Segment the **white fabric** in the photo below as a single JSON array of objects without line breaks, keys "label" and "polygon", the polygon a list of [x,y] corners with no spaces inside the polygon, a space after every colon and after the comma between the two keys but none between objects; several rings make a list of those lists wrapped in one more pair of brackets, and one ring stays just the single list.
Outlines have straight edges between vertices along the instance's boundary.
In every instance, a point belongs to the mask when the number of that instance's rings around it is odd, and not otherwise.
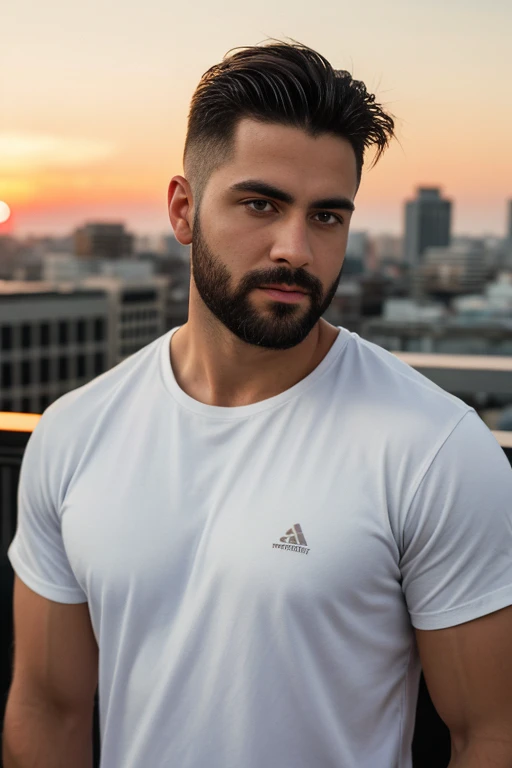
[{"label": "white fabric", "polygon": [[100,653],[101,768],[313,768],[409,768],[420,667],[412,628],[437,629],[467,621],[512,604],[512,471],[501,449],[476,412],[379,347],[342,328],[327,356],[308,377],[278,396],[245,407],[214,407],[199,403],[178,388],[168,359],[171,331],[97,379],[57,400],[44,414],[27,446],[21,473],[18,531],[8,553],[15,571],[30,588],[49,599],[64,603],[88,602]]}]

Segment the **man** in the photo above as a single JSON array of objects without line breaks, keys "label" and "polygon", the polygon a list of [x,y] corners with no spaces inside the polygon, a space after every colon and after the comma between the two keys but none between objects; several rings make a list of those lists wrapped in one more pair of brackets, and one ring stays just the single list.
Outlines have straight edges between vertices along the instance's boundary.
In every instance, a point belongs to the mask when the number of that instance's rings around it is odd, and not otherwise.
[{"label": "man", "polygon": [[421,660],[434,703],[452,732],[452,768],[512,766],[512,474],[502,451],[475,411],[378,347],[321,319],[338,285],[365,149],[375,145],[379,157],[393,135],[393,122],[363,86],[306,46],[273,43],[236,52],[204,75],[192,100],[182,176],[174,176],[169,187],[169,215],[178,241],[192,245],[189,319],[96,380],[62,397],[45,412],[26,449],[20,482],[18,531],[8,553],[15,570],[15,667],[5,726],[6,767],[91,766],[91,713],[98,672],[103,768],[409,768]]}]

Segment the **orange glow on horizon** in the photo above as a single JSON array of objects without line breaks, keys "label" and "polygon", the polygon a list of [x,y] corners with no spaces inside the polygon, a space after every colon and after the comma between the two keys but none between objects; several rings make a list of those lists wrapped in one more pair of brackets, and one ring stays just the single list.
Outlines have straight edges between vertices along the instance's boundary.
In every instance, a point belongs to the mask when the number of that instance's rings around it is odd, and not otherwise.
[{"label": "orange glow on horizon", "polygon": [[66,212],[66,210],[84,207],[111,205],[155,205],[166,204],[167,187],[173,172],[160,169],[145,173],[107,172],[46,173],[7,182],[2,185],[2,195],[9,199],[23,217],[49,210]]},{"label": "orange glow on horizon", "polygon": [[[2,182],[0,197],[7,200],[16,213],[16,223],[10,218],[9,231],[22,233],[72,230],[86,219],[121,218],[132,228],[159,230],[167,227],[167,186],[173,175],[182,173],[181,154],[184,136],[182,131],[171,136],[155,135],[153,143],[117,148],[116,153],[99,162],[87,164],[86,160],[65,167],[48,161],[46,165],[32,168],[22,163],[18,166],[13,162]],[[408,137],[404,128],[376,166],[371,168],[372,152],[368,156],[357,201],[358,211],[354,226],[399,232],[403,225],[403,203],[414,196],[417,186],[439,186],[446,197],[454,201],[455,226],[461,231],[476,233],[481,230],[501,232],[503,228],[505,200],[510,197],[510,162],[499,141],[481,147],[475,161],[469,140],[460,140],[455,152],[448,129],[443,135],[426,134],[423,129]],[[4,224],[0,231],[7,232]]]}]

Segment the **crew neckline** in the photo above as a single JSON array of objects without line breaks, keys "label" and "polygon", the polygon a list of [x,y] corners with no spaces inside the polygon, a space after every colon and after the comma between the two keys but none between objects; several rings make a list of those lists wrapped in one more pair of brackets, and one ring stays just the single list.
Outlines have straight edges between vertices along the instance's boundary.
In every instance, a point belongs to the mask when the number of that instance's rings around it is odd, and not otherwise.
[{"label": "crew neckline", "polygon": [[181,326],[177,326],[168,331],[161,339],[160,354],[160,366],[163,383],[172,396],[181,406],[202,416],[225,419],[230,420],[244,418],[281,405],[298,396],[317,382],[327,371],[339,356],[347,344],[351,335],[349,331],[341,326],[337,326],[339,333],[326,355],[311,373],[291,387],[272,397],[251,404],[240,406],[216,406],[203,403],[193,398],[180,388],[176,380],[172,368],[170,356],[170,342],[173,335]]}]

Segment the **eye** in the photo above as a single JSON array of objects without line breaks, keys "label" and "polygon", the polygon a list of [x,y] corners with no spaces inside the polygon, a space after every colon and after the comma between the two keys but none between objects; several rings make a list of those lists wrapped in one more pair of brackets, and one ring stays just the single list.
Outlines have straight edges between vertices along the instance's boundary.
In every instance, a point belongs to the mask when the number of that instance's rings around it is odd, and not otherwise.
[{"label": "eye", "polygon": [[[316,217],[323,217],[325,218],[319,222],[325,224],[332,226],[338,224],[343,224],[343,219],[339,216],[335,214],[325,211],[315,214]],[[327,220],[331,218],[331,221]]]},{"label": "eye", "polygon": [[259,213],[266,213],[270,211],[264,207],[268,206],[266,205],[273,207],[270,202],[261,198],[260,198],[243,202],[244,205],[254,212]]}]

